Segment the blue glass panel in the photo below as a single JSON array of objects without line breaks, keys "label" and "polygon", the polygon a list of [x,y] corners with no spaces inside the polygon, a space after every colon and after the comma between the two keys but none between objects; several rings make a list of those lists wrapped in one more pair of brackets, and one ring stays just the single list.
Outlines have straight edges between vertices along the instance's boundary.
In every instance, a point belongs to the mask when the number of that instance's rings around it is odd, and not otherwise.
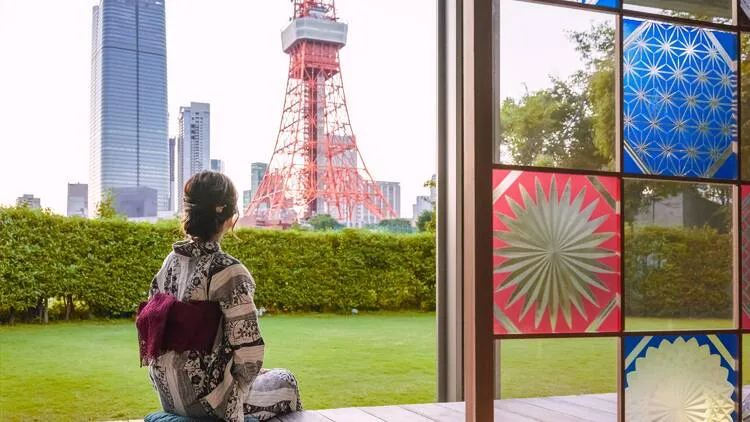
[{"label": "blue glass panel", "polygon": [[625,18],[623,27],[624,143],[624,171],[630,173],[725,179],[735,179],[737,175],[737,37],[732,33]]},{"label": "blue glass panel", "polygon": [[604,7],[615,8],[619,7],[620,0],[567,0],[572,1],[578,3],[584,4],[593,5]]},{"label": "blue glass panel", "polygon": [[623,381],[625,389],[625,420],[642,422],[674,420],[717,421],[737,420],[736,406],[737,396],[736,384],[737,380],[736,362],[738,354],[738,336],[733,334],[710,335],[659,336],[633,336],[624,338],[625,356]]}]

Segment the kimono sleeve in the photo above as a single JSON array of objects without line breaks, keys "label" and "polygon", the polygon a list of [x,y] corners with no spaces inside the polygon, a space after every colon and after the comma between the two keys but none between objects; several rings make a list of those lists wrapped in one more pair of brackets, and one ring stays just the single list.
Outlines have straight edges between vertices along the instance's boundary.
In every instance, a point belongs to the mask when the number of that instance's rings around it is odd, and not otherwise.
[{"label": "kimono sleeve", "polygon": [[234,378],[241,384],[247,385],[251,384],[258,374],[263,364],[264,352],[264,342],[259,329],[257,310],[253,299],[255,283],[247,269],[242,264],[236,264],[226,268],[211,278],[210,299],[219,302],[224,318],[224,329],[229,345],[233,352],[233,363],[231,371]]}]

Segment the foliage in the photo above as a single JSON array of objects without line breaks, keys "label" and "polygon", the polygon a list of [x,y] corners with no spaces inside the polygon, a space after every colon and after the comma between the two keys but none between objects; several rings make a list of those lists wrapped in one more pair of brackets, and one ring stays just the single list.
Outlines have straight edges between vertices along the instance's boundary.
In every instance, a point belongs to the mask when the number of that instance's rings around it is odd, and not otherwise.
[{"label": "foliage", "polygon": [[401,218],[393,219],[383,220],[370,228],[379,231],[384,231],[396,233],[410,233],[414,232],[414,228],[413,228],[410,220]]},{"label": "foliage", "polygon": [[[581,68],[565,79],[551,78],[549,87],[524,94],[520,99],[506,98],[502,103],[500,119],[501,139],[501,160],[520,165],[608,170],[613,171],[616,167],[615,92],[615,29],[610,23],[596,23],[585,31],[569,31],[568,36],[579,56]],[[726,198],[718,196],[705,186],[634,180],[627,181],[623,196],[623,217],[628,224],[632,225],[637,215],[649,207],[652,203],[677,194],[692,191],[716,203],[725,203]],[[745,61],[741,64],[750,72],[750,61]],[[750,37],[743,37],[743,45],[750,44]],[[743,102],[750,102],[750,94],[743,96]],[[744,82],[750,93],[750,79]],[[729,220],[732,216],[727,214],[724,218]],[[743,148],[750,147],[750,141]]]},{"label": "foliage", "polygon": [[[130,315],[146,296],[149,283],[171,249],[171,244],[182,237],[178,225],[140,223],[103,219],[91,220],[48,215],[38,211],[16,208],[0,208],[0,319],[7,320],[11,311],[21,319],[28,319],[41,298],[59,298],[86,303],[93,315],[114,316]],[[256,298],[258,305],[271,310],[296,311],[345,311],[355,307],[361,309],[435,309],[435,242],[432,236],[379,233],[351,230],[324,233],[316,232],[259,230],[239,230],[222,241],[223,248],[244,263],[252,272],[258,283]]]},{"label": "foliage", "polygon": [[436,214],[434,210],[426,210],[419,216],[416,222],[416,227],[419,232],[428,232],[426,231],[434,232],[435,224],[434,226],[435,214]]},{"label": "foliage", "polygon": [[319,214],[307,220],[307,224],[311,226],[315,231],[325,231],[338,230],[345,227],[341,224],[330,215],[328,214]]},{"label": "foliage", "polygon": [[97,203],[96,214],[97,218],[108,219],[119,217],[118,216],[116,209],[114,205],[114,194],[110,191],[105,191],[102,196],[101,201]]},{"label": "foliage", "polygon": [[710,228],[692,228],[636,227],[625,229],[625,313],[630,316],[692,318],[720,317],[731,318],[733,306],[732,275],[733,259],[731,234],[721,234]]}]

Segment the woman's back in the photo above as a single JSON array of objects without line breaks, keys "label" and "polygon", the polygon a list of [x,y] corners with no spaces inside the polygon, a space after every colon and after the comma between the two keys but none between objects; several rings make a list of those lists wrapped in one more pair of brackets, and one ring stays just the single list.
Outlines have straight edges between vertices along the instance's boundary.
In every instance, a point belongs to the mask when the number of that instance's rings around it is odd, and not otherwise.
[{"label": "woman's back", "polygon": [[181,416],[200,417],[209,416],[228,421],[243,421],[245,415],[264,420],[288,412],[302,410],[296,379],[286,370],[263,370],[264,342],[259,328],[257,311],[253,299],[255,283],[247,269],[236,259],[221,250],[219,243],[224,233],[233,226],[238,211],[236,190],[229,179],[220,173],[202,172],[192,177],[185,185],[183,229],[190,240],[177,242],[151,283],[148,303],[139,311],[138,325],[142,362],[149,364],[149,375],[165,411]]}]

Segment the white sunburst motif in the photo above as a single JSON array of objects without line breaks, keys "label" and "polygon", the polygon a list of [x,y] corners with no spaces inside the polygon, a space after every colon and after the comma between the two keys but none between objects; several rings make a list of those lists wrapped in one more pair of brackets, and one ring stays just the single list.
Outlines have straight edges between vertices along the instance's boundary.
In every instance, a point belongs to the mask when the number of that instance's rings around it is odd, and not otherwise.
[{"label": "white sunburst motif", "polygon": [[626,411],[626,421],[634,422],[731,422],[735,404],[732,398],[735,388],[728,380],[729,371],[722,364],[720,355],[712,354],[708,345],[700,345],[695,337],[686,341],[680,336],[673,343],[664,338],[658,346],[648,348],[644,356],[635,360],[635,369],[626,374],[627,386],[625,393]]},{"label": "white sunburst motif", "polygon": [[497,213],[497,217],[506,225],[507,230],[495,231],[494,236],[506,244],[494,250],[495,255],[506,259],[495,268],[495,274],[508,274],[498,287],[497,291],[512,289],[506,308],[523,301],[520,319],[524,318],[532,308],[536,309],[534,321],[535,328],[539,327],[546,312],[553,331],[555,330],[560,312],[568,327],[572,327],[572,307],[585,318],[584,300],[599,307],[594,291],[610,291],[600,278],[600,274],[614,274],[615,270],[600,260],[618,255],[615,251],[601,246],[605,242],[616,235],[612,232],[599,232],[601,225],[609,219],[609,215],[593,217],[599,201],[598,198],[585,205],[586,187],[573,196],[573,189],[570,179],[564,186],[559,197],[556,178],[552,176],[549,195],[545,193],[540,180],[535,178],[536,199],[532,198],[524,187],[520,185],[521,200],[520,204],[509,196],[504,197],[516,217]]}]

